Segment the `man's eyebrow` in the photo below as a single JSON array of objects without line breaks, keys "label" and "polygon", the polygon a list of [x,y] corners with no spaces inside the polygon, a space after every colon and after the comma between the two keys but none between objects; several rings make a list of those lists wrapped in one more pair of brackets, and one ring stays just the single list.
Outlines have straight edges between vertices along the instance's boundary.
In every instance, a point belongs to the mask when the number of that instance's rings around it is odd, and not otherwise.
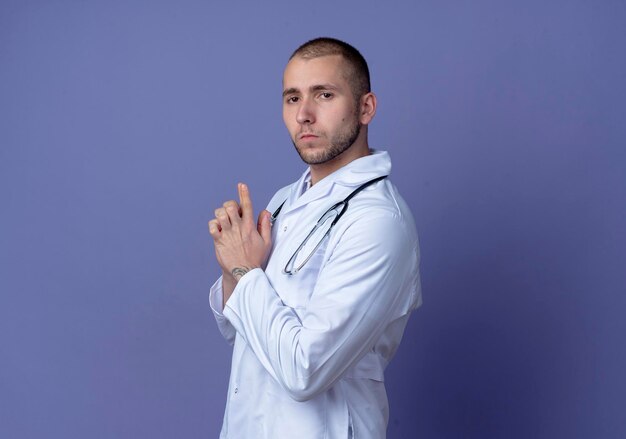
[{"label": "man's eyebrow", "polygon": [[[324,90],[332,90],[336,91],[340,88],[330,83],[324,83],[326,84],[319,84],[309,87],[309,91],[312,92]],[[285,89],[282,94],[283,97],[287,96],[287,95],[300,93],[300,90],[296,88],[290,87],[292,88]]]},{"label": "man's eyebrow", "polygon": [[325,90],[339,90],[339,87],[336,86],[330,83],[315,85],[314,85],[309,88],[310,92]]},{"label": "man's eyebrow", "polygon": [[283,91],[282,96],[284,97],[291,94],[297,93],[300,91],[296,88],[288,88]]}]

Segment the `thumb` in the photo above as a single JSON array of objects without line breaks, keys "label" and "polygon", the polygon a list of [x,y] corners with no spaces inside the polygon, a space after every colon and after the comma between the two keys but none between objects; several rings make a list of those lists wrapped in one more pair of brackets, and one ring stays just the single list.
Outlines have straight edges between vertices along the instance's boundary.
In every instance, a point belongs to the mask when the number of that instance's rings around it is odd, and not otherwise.
[{"label": "thumb", "polygon": [[263,240],[267,244],[271,244],[271,232],[270,211],[264,210],[260,212],[257,225],[257,229]]}]

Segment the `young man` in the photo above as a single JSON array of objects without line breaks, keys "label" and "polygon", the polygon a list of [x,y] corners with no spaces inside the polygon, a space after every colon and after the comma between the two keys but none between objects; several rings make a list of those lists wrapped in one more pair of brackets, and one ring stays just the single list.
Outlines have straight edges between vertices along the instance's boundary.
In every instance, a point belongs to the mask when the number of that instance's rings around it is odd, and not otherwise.
[{"label": "young man", "polygon": [[376,112],[376,98],[370,89],[368,65],[358,51],[342,41],[323,37],[304,43],[290,58],[283,77],[283,118],[298,154],[309,167],[298,181],[278,191],[255,223],[248,186],[239,183],[239,202],[229,201],[215,211],[215,218],[208,224],[223,275],[210,290],[210,302],[220,330],[228,342],[234,345],[229,391],[221,438],[385,438],[388,410],[383,371],[395,353],[411,311],[421,304],[418,241],[411,212],[387,177],[391,168],[389,154],[368,148],[367,129]]}]

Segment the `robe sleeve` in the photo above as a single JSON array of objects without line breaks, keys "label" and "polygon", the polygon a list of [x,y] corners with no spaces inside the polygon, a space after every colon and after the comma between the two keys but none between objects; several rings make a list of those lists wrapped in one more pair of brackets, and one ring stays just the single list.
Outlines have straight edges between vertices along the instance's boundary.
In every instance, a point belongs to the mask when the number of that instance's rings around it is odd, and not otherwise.
[{"label": "robe sleeve", "polygon": [[210,289],[209,298],[209,303],[219,329],[223,336],[230,345],[234,344],[236,332],[233,326],[223,314],[223,301],[222,278],[221,276]]},{"label": "robe sleeve", "polygon": [[223,312],[235,331],[242,335],[261,363],[294,400],[301,401],[311,399],[331,386],[348,369],[369,352],[388,326],[399,319],[407,316],[420,302],[419,271],[419,252],[416,234],[399,215],[386,212],[370,212],[351,223],[338,239],[327,262],[321,270],[309,302],[301,318],[289,307],[284,305],[262,269],[252,270],[240,279]]}]

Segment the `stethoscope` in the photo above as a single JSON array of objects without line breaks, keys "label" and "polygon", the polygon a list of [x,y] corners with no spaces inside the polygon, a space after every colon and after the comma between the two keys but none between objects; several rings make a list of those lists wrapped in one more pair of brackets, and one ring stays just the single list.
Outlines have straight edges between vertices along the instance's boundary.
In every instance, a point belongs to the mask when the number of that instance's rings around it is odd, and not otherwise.
[{"label": "stethoscope", "polygon": [[[387,174],[368,181],[360,186],[352,192],[344,199],[338,202],[328,209],[319,219],[314,227],[299,246],[286,264],[282,274],[292,275],[296,274],[310,259],[334,226],[347,210],[349,202],[353,197],[367,187],[386,178]],[[273,225],[282,208],[286,201],[286,199],[275,211],[271,216],[270,220]],[[309,247],[303,260],[299,256],[302,251],[305,247]]]}]

